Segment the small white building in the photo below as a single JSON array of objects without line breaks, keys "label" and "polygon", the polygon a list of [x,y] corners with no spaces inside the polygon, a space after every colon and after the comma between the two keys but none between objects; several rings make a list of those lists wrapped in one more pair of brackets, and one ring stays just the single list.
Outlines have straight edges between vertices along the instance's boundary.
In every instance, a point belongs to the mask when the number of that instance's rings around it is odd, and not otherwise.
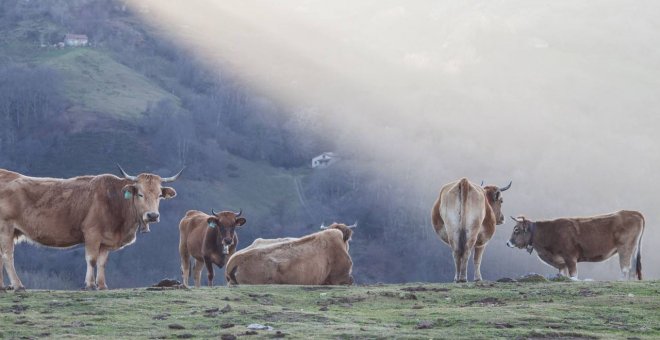
[{"label": "small white building", "polygon": [[86,46],[88,43],[88,38],[86,35],[72,34],[66,34],[64,41],[65,46],[74,47]]},{"label": "small white building", "polygon": [[329,166],[338,160],[338,158],[336,154],[332,152],[325,152],[320,155],[312,159],[312,168],[325,168]]}]

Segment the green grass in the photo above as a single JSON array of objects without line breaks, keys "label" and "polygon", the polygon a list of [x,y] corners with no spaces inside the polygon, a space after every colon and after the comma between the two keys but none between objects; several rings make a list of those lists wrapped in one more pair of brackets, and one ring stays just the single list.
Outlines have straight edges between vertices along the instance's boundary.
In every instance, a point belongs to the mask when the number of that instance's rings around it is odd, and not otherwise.
[{"label": "green grass", "polygon": [[186,186],[194,195],[186,196],[185,200],[192,206],[208,209],[214,204],[222,204],[215,209],[235,209],[242,208],[252,216],[267,216],[282,212],[290,214],[304,214],[297,194],[295,182],[296,176],[304,176],[304,170],[287,170],[275,167],[263,162],[253,162],[227,153],[225,157],[228,163],[227,169],[217,175],[217,180],[213,182],[188,181],[184,180]]},{"label": "green grass", "polygon": [[149,103],[155,103],[164,99],[170,99],[178,104],[178,98],[170,94],[148,79],[131,69],[117,62],[104,53],[91,48],[66,48],[66,49],[46,51],[38,57],[39,62],[60,71],[65,77],[65,92],[68,98],[83,110],[101,113],[124,118],[132,118],[145,111]]},{"label": "green grass", "polygon": [[[199,338],[216,338],[224,334],[245,335],[247,324],[258,323],[274,327],[275,331],[260,331],[254,336],[241,336],[241,338],[274,337],[279,330],[288,338],[517,338],[569,337],[574,338],[660,338],[660,281],[634,282],[531,283],[433,284],[385,285],[346,287],[259,286],[220,287],[184,290],[150,291],[143,289],[118,290],[101,292],[55,291],[29,291],[25,293],[0,293],[0,338],[39,337],[160,338],[194,337]],[[228,312],[217,311],[227,305],[232,309]],[[169,325],[179,325],[183,329],[171,329]]]}]

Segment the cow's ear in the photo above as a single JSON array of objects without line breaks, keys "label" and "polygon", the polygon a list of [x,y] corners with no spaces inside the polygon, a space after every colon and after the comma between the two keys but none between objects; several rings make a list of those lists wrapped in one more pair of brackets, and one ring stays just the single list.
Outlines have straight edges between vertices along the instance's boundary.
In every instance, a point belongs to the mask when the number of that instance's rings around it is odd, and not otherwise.
[{"label": "cow's ear", "polygon": [[240,217],[236,219],[236,224],[237,226],[241,226],[245,224],[246,223],[246,219],[241,217]]},{"label": "cow's ear", "polygon": [[175,190],[173,188],[169,187],[164,187],[161,189],[162,193],[162,197],[165,199],[169,199],[175,197],[177,194]]},{"label": "cow's ear", "polygon": [[216,217],[210,217],[207,219],[207,223],[210,228],[216,228],[217,226],[218,221]]},{"label": "cow's ear", "polygon": [[130,184],[123,187],[122,190],[124,197],[124,199],[131,199],[137,192],[137,188],[135,185],[131,184]]}]

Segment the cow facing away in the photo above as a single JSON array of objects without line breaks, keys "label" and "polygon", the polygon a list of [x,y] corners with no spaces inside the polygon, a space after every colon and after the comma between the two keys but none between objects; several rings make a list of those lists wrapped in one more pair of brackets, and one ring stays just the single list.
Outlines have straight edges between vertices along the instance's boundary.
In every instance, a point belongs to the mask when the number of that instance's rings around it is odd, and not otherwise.
[{"label": "cow facing away", "polygon": [[188,287],[188,279],[190,275],[190,257],[194,257],[195,263],[193,270],[195,287],[201,287],[201,274],[204,264],[207,269],[208,286],[213,286],[214,272],[213,264],[222,269],[235,251],[238,244],[238,237],[234,229],[245,224],[247,219],[241,217],[242,211],[237,212],[225,211],[218,213],[212,210],[211,216],[200,211],[192,210],[186,213],[185,217],[179,223],[180,236],[179,251],[181,259],[182,276],[184,285]]},{"label": "cow facing away", "polygon": [[455,282],[467,282],[467,264],[473,248],[474,250],[474,281],[481,281],[480,264],[485,246],[495,233],[495,226],[504,223],[504,218],[500,208],[503,202],[501,193],[512,187],[510,182],[506,187],[488,186],[482,187],[469,182],[466,178],[449,183],[442,187],[438,198],[434,204],[431,215],[434,228],[440,239],[451,247],[455,264]]},{"label": "cow facing away", "polygon": [[[149,232],[149,224],[159,221],[159,204],[161,199],[168,199],[176,196],[176,191],[172,188],[160,185],[176,180],[182,172],[170,178],[162,178],[157,175],[145,173],[132,177],[119,167],[123,178],[108,174],[93,176],[81,176],[68,179],[30,177],[6,170],[0,169],[0,251],[2,259],[0,263],[0,289],[3,288],[2,266],[6,270],[12,286],[17,290],[25,290],[15,271],[13,256],[15,242],[25,239],[48,247],[65,248],[84,243],[87,266],[85,281],[85,289],[107,289],[105,278],[105,266],[110,251],[120,249],[134,242],[138,228],[143,232]],[[94,266],[97,271],[94,281]]]},{"label": "cow facing away", "polygon": [[629,279],[633,255],[636,253],[636,275],[638,279],[642,280],[641,263],[641,242],[645,224],[644,216],[639,212],[626,210],[608,214],[590,217],[574,218],[562,218],[546,221],[530,221],[524,217],[512,218],[516,223],[507,246],[525,249],[531,254],[535,250],[542,261],[549,265],[558,269],[561,274],[577,281],[577,262],[598,262],[606,260],[618,252],[620,266],[623,279]]},{"label": "cow facing away", "polygon": [[225,271],[228,285],[247,284],[285,284],[308,285],[349,285],[353,283],[353,279],[351,275],[352,267],[352,260],[349,254],[349,242],[355,225],[347,226],[343,224],[335,223],[327,227],[322,227],[322,231],[299,238],[285,239],[278,239],[273,242],[264,241],[237,252],[230,258]]}]

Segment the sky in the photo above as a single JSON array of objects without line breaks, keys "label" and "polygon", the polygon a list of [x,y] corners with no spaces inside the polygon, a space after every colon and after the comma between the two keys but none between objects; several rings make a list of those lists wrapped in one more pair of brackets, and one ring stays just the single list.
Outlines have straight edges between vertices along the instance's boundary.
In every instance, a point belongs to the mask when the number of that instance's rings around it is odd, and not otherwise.
[{"label": "sky", "polygon": [[[601,214],[623,209],[640,210],[647,218],[643,247],[644,276],[660,279],[660,260],[649,251],[660,241],[658,205],[655,200],[660,184],[657,173],[660,165],[660,110],[660,3],[652,1],[513,1],[291,0],[197,0],[181,1],[129,0],[129,4],[148,22],[204,63],[210,72],[229,73],[286,107],[302,127],[337,142],[338,151],[361,156],[376,176],[383,176],[407,187],[419,197],[420,210],[429,210],[443,184],[461,177],[503,185],[513,180],[513,188],[505,193],[504,214],[524,215],[533,220]],[[486,253],[483,266],[510,264],[539,271],[539,260],[504,245],[514,226],[510,220],[499,228]],[[606,263],[580,265],[580,276],[601,279],[618,277],[618,260]]]}]

